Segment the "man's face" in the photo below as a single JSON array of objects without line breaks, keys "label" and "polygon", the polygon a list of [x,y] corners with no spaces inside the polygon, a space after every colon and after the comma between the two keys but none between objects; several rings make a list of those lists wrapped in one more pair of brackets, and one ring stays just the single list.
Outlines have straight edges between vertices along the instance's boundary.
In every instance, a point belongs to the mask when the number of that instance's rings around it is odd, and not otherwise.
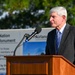
[{"label": "man's face", "polygon": [[56,28],[61,27],[61,26],[63,22],[63,18],[64,20],[63,16],[59,16],[56,12],[54,12],[50,14],[50,23],[52,27]]}]

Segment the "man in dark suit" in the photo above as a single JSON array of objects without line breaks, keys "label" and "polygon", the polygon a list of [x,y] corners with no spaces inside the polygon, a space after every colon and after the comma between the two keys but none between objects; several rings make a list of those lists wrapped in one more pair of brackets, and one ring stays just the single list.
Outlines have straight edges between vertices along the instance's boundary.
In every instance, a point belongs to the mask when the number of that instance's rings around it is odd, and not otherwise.
[{"label": "man in dark suit", "polygon": [[[60,7],[55,7],[50,10],[50,25],[55,28],[56,29],[54,29],[48,33],[47,40],[46,49],[45,52],[46,50],[46,55],[61,55],[65,57],[67,59],[72,63],[75,64],[75,27],[72,26],[66,23],[67,19],[67,11],[64,7],[58,6]],[[57,43],[57,31],[58,32],[62,33],[61,34],[59,39]],[[59,44],[57,48],[57,44],[58,42]]]}]

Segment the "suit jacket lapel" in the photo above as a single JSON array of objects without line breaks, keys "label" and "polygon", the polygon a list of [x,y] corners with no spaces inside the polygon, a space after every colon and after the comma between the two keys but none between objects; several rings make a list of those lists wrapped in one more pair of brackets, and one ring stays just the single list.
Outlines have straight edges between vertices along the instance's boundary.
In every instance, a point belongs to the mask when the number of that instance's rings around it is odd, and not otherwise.
[{"label": "suit jacket lapel", "polygon": [[58,55],[59,54],[63,52],[62,48],[63,50],[63,45],[64,45],[67,37],[70,30],[70,25],[67,24],[65,28],[63,34],[65,35],[62,35],[61,42],[60,43]]}]

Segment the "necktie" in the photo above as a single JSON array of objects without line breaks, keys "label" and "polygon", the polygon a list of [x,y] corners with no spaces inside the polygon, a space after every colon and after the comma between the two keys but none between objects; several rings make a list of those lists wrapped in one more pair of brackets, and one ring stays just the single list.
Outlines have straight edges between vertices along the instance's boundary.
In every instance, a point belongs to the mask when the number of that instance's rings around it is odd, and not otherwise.
[{"label": "necktie", "polygon": [[58,55],[58,51],[61,39],[61,33],[62,32],[58,31],[56,33],[56,52]]}]

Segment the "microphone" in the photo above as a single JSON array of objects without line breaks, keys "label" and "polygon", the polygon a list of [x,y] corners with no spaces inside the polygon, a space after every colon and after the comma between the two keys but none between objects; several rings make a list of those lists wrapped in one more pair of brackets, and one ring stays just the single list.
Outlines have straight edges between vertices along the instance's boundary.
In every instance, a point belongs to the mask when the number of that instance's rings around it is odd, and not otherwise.
[{"label": "microphone", "polygon": [[28,35],[30,36],[25,39],[28,41],[37,34],[41,32],[42,28],[41,30],[41,27],[37,27],[31,35]]},{"label": "microphone", "polygon": [[16,51],[18,47],[19,47],[21,43],[24,39],[25,37],[26,39],[25,40],[29,41],[32,37],[41,32],[42,29],[39,27],[37,27],[31,35],[27,34],[25,34],[19,43],[16,47],[14,51],[14,54],[13,55],[15,56]]}]

